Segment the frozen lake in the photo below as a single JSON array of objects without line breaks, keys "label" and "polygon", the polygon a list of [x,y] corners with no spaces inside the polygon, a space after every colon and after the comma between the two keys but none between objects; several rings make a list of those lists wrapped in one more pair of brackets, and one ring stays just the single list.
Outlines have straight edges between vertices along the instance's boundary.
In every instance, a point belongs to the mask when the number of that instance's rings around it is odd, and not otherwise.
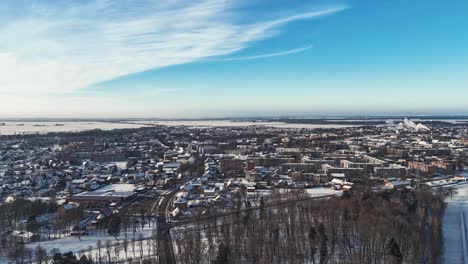
[{"label": "frozen lake", "polygon": [[[301,124],[278,122],[265,122],[237,121],[234,122],[229,120],[203,120],[183,121],[179,121],[176,120],[172,121],[153,121],[149,123],[160,125],[173,126],[184,126],[196,128],[213,127],[234,127],[257,126],[263,126],[268,127],[283,128],[300,129],[304,128],[308,129],[325,128],[338,128],[355,127],[356,125],[327,124]],[[144,123],[144,121],[140,122],[134,122],[137,123]]]},{"label": "frozen lake", "polygon": [[[468,217],[468,184],[464,184],[455,186],[457,193],[452,199],[447,198],[447,206],[442,223],[442,227],[444,239],[444,252],[442,262],[448,264],[457,263],[468,263],[468,259],[464,262],[463,261],[463,251],[462,228],[462,224],[468,227],[467,219]],[[462,223],[461,213],[464,213],[465,219],[465,223]],[[466,256],[468,257],[468,252],[465,252]]]},{"label": "frozen lake", "polygon": [[76,132],[96,129],[107,130],[117,129],[132,128],[137,128],[145,126],[144,124],[115,123],[107,122],[0,122],[0,135],[27,134],[33,134],[38,133],[42,134],[50,132]]},{"label": "frozen lake", "polygon": [[97,129],[106,130],[132,128],[138,128],[150,125],[181,126],[185,126],[195,128],[222,127],[235,127],[258,126],[272,127],[290,129],[300,129],[305,128],[309,129],[322,128],[339,128],[352,127],[355,125],[322,124],[292,124],[280,122],[253,122],[247,121],[239,122],[235,122],[228,120],[217,120],[213,121],[209,120],[196,120],[192,121],[139,121],[119,123],[115,122],[31,122],[0,122],[0,135],[27,134],[33,134],[38,133],[42,134],[50,132],[76,132]]}]

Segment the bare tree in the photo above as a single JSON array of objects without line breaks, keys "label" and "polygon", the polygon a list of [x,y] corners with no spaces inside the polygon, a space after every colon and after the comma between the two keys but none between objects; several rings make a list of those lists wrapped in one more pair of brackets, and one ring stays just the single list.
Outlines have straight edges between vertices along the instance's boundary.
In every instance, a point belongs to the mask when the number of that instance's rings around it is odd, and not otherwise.
[{"label": "bare tree", "polygon": [[151,259],[152,254],[151,256],[152,244],[151,239],[146,239],[145,242],[146,240],[147,254],[149,259]]},{"label": "bare tree", "polygon": [[101,240],[97,240],[96,245],[96,247],[98,251],[98,258],[99,264],[103,263],[102,262],[101,253],[102,246],[103,248],[102,242]]},{"label": "bare tree", "polygon": [[24,253],[25,258],[28,263],[32,263],[33,259],[33,250],[29,249],[30,248],[25,248]]},{"label": "bare tree", "polygon": [[38,245],[35,250],[36,263],[41,264],[45,261],[46,261],[47,255],[47,253],[45,249],[39,245]]},{"label": "bare tree", "polygon": [[114,254],[116,258],[116,260],[120,260],[120,251],[122,247],[121,246],[118,242],[115,242],[114,245]]},{"label": "bare tree", "polygon": [[87,249],[88,253],[88,260],[92,261],[90,260],[92,260],[92,256],[93,246],[91,245],[89,245]]},{"label": "bare tree", "polygon": [[140,259],[143,259],[144,251],[144,239],[142,234],[140,233],[138,237],[138,243],[139,247]]},{"label": "bare tree", "polygon": [[125,238],[122,243],[122,247],[124,251],[125,255],[125,259],[128,259],[128,254],[129,240],[128,242],[127,238]]},{"label": "bare tree", "polygon": [[156,259],[158,259],[159,255],[158,254],[158,237],[157,230],[155,229],[153,229],[150,241],[151,241],[151,245],[153,253],[154,254]]},{"label": "bare tree", "polygon": [[106,240],[105,243],[106,255],[107,253],[108,259],[108,263],[111,263],[111,259],[112,247],[112,242],[110,240]]},{"label": "bare tree", "polygon": [[131,250],[132,248],[133,257],[136,257],[136,251],[135,253],[136,246],[136,242],[135,238],[131,238],[133,239],[130,241]]}]

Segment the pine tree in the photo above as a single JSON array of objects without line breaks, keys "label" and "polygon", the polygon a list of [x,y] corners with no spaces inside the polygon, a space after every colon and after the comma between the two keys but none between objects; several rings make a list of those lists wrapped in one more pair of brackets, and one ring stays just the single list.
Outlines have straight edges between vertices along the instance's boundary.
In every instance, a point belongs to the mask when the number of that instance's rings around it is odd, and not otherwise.
[{"label": "pine tree", "polygon": [[223,264],[228,263],[229,257],[230,251],[229,253],[229,248],[222,243],[220,243],[218,251],[218,253],[217,257],[215,261],[215,264]]},{"label": "pine tree", "polygon": [[315,256],[317,252],[317,246],[318,242],[317,237],[317,231],[315,227],[313,226],[312,226],[309,232],[309,236],[310,252],[312,258],[312,262],[315,264]]},{"label": "pine tree", "polygon": [[76,257],[72,252],[67,252],[69,253],[60,254],[62,253],[56,253],[54,254],[52,264],[79,264],[79,263]]},{"label": "pine tree", "polygon": [[328,237],[325,230],[325,225],[324,227],[323,223],[320,223],[318,229],[319,236],[320,240],[320,264],[323,264],[327,262],[328,254]]},{"label": "pine tree", "polygon": [[402,262],[402,254],[401,252],[398,244],[394,238],[392,238],[389,242],[387,246],[390,258],[390,263],[395,264],[403,263]]},{"label": "pine tree", "polygon": [[88,257],[84,255],[82,256],[81,257],[79,261],[79,264],[92,264],[92,261],[88,259]]},{"label": "pine tree", "polygon": [[266,216],[266,212],[265,203],[263,196],[262,196],[260,200],[260,207],[259,205],[260,212],[259,214],[260,220],[264,220]]},{"label": "pine tree", "polygon": [[119,216],[117,215],[113,215],[109,223],[108,232],[108,234],[113,236],[116,237],[120,234],[120,226],[121,220]]}]

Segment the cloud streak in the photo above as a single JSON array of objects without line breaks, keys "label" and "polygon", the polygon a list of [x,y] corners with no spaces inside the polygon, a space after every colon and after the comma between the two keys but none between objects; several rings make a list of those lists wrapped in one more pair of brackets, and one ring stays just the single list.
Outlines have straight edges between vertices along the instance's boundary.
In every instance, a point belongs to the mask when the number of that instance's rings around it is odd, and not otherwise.
[{"label": "cloud streak", "polygon": [[[26,1],[17,1],[23,4],[21,14],[13,16],[15,1],[6,2],[6,7],[0,10],[0,16],[9,17],[0,24],[0,72],[5,73],[0,75],[0,93],[32,94],[63,93],[73,92],[96,83],[107,81],[122,76],[143,71],[199,61],[213,57],[230,55],[247,48],[257,41],[270,38],[280,33],[280,27],[295,21],[315,18],[340,12],[345,6],[298,14],[273,20],[241,23],[236,10],[235,1],[219,0],[190,1],[186,0],[161,1],[157,0],[142,0],[137,2],[128,0],[116,1],[104,0],[64,1],[58,5],[45,1]],[[305,51],[311,47],[306,47],[282,52],[238,58],[228,58],[223,60],[246,60],[288,55]]]},{"label": "cloud streak", "polygon": [[225,58],[209,60],[210,61],[218,62],[219,61],[242,61],[249,60],[264,59],[268,58],[286,56],[290,55],[304,52],[314,47],[312,46],[307,46],[305,47],[297,48],[284,51],[268,53],[267,54],[263,54],[248,56],[237,57]]}]

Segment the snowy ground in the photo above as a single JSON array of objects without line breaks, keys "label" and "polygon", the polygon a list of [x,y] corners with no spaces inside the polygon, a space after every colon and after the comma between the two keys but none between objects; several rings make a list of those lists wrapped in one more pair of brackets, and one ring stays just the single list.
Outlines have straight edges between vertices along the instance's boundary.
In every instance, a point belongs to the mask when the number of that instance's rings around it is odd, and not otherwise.
[{"label": "snowy ground", "polygon": [[121,129],[138,128],[148,126],[145,124],[141,124],[133,123],[135,124],[125,123],[97,122],[61,122],[64,126],[55,126],[56,122],[5,122],[5,126],[0,126],[0,135],[27,134],[34,134],[36,133],[43,134],[51,132],[75,132],[91,130],[96,129],[106,130]]},{"label": "snowy ground", "polygon": [[318,197],[332,195],[342,196],[342,191],[336,190],[332,189],[334,188],[329,188],[317,187],[315,188],[313,188],[305,189],[308,195],[312,197]]},{"label": "snowy ground", "polygon": [[[460,213],[465,212],[465,223],[468,216],[468,183],[454,186],[458,193],[451,199],[447,197],[447,207],[443,218],[442,225],[444,240],[444,254],[442,259],[442,263],[452,264],[453,263],[463,263],[462,235],[461,220]],[[468,228],[468,222],[464,225]],[[468,252],[466,252],[466,253],[468,257]]]},{"label": "snowy ground", "polygon": [[113,191],[118,192],[133,192],[136,188],[137,187],[133,184],[111,184],[109,185],[108,185],[98,189],[97,191],[101,192],[105,192],[113,190]]},{"label": "snowy ground", "polygon": [[[66,237],[54,240],[33,243],[25,245],[29,248],[34,249],[39,245],[44,248],[49,252],[53,249],[59,249],[61,253],[71,252],[77,253],[82,250],[85,251],[91,246],[95,249],[92,251],[96,251],[96,244],[99,239],[104,245],[106,240],[110,240],[114,244],[115,242],[122,243],[125,237],[125,233],[123,231],[117,239],[117,240],[112,236],[106,235],[104,230],[103,233],[105,234],[97,235],[90,235],[82,236],[81,240],[76,237]],[[127,237],[128,241],[133,239],[137,239],[142,235],[144,239],[148,239],[153,235],[152,230],[156,227],[154,222],[152,223],[150,228],[147,224],[143,229],[140,228],[134,233],[130,230],[126,232]]]}]

